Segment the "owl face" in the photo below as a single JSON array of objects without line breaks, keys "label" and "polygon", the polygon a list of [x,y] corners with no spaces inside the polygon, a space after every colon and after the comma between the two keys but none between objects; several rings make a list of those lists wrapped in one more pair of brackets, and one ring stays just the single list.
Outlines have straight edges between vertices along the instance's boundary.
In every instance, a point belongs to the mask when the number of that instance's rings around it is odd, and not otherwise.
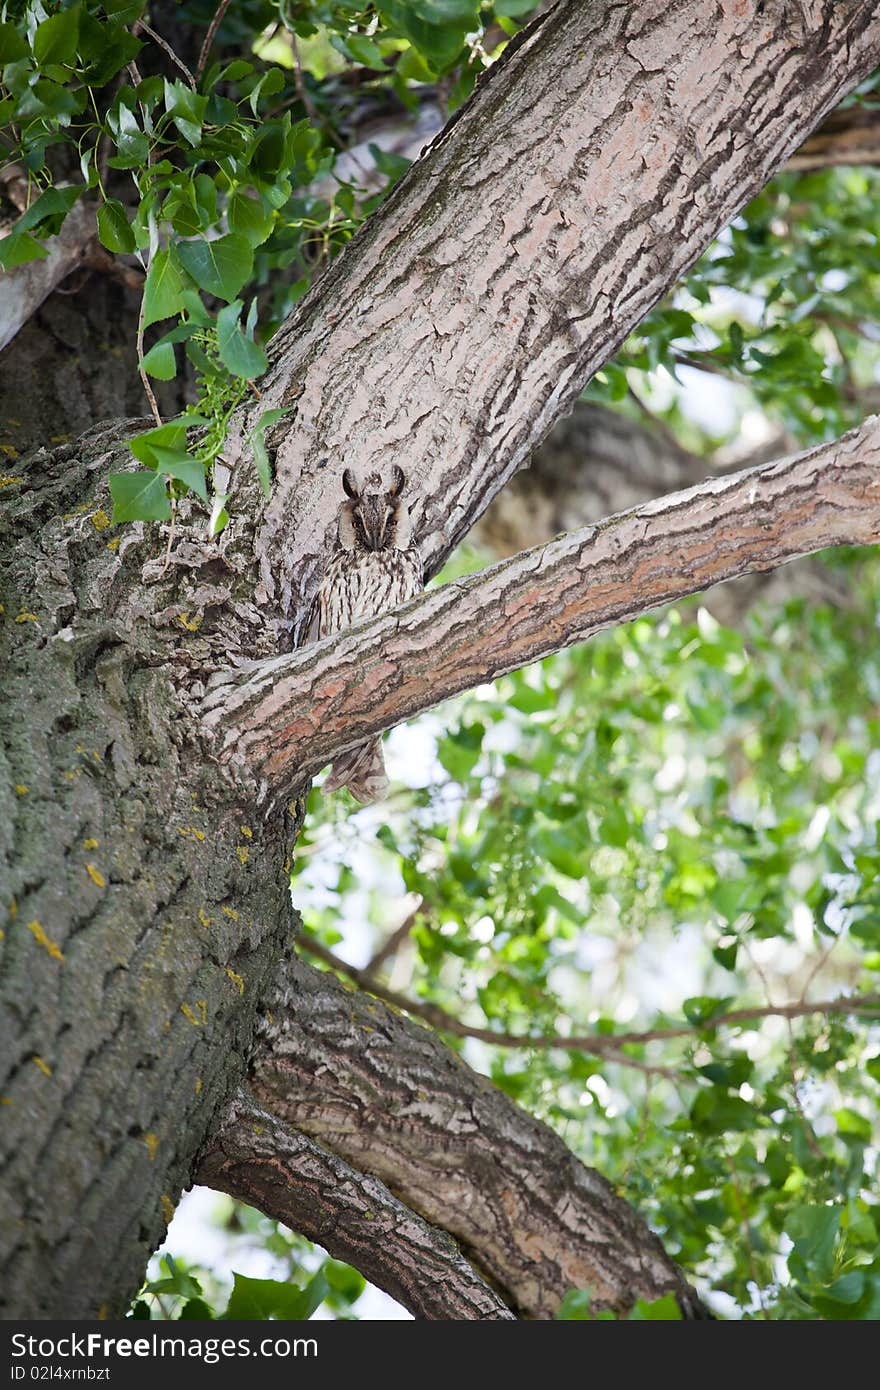
[{"label": "owl face", "polygon": [[373,473],[359,489],[350,469],[343,470],[342,486],[349,500],[341,505],[339,515],[339,541],[343,549],[377,552],[394,549],[404,550],[410,545],[411,531],[408,507],[400,500],[405,478],[402,468],[395,466],[391,486],[385,487],[379,474]]}]

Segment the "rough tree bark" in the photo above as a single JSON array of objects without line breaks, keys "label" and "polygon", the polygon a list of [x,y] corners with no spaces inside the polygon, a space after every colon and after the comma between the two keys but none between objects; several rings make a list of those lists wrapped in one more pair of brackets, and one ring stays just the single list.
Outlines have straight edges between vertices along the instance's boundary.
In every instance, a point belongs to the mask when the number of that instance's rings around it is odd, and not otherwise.
[{"label": "rough tree bark", "polygon": [[[726,474],[770,461],[794,448],[783,430],[775,431],[762,445],[749,451],[723,451],[708,461],[686,450],[659,424],[650,425],[597,404],[579,402],[570,415],[559,421],[530,461],[490,503],[468,536],[468,541],[502,559],[671,491],[683,490],[710,474]],[[841,606],[848,601],[846,582],[819,559],[805,559],[776,570],[754,572],[703,591],[702,602],[722,624],[739,625],[757,600],[775,606],[797,596]]]},{"label": "rough tree bark", "polygon": [[[416,1317],[475,1320],[490,1319],[511,1320],[515,1316],[477,1274],[449,1234],[430,1225],[396,1197],[370,1172],[354,1167],[256,1103],[245,1089],[236,1095],[203,1156],[197,1175],[199,1181],[251,1204],[326,1247],[331,1254],[349,1262],[409,1308]],[[349,1104],[354,1098],[345,1080],[340,1088]]]},{"label": "rough tree bark", "polygon": [[[260,1024],[261,1042],[251,1082],[254,1099],[265,1109],[389,1185],[405,1203],[451,1233],[472,1263],[522,1317],[551,1318],[568,1288],[592,1288],[598,1306],[618,1306],[621,1288],[651,1299],[674,1291],[686,1316],[703,1316],[703,1309],[681,1276],[676,1280],[662,1248],[599,1174],[584,1167],[548,1126],[524,1113],[487,1079],[475,1084],[474,1074],[433,1034],[367,994],[353,992],[332,976],[294,961],[284,966]],[[200,1177],[230,1190],[229,1140],[223,1130],[204,1158]],[[233,1190],[278,1215],[270,1169],[268,1185],[258,1173],[248,1190],[236,1185]],[[252,1154],[256,1142],[238,1126],[238,1156]]]},{"label": "rough tree bark", "polygon": [[[234,504],[248,474],[239,466],[248,430],[267,406],[289,408],[275,433],[277,481],[253,542],[260,569],[259,601],[273,607],[272,644],[304,625],[332,527],[338,496],[324,482],[328,465],[341,457],[357,471],[402,465],[412,481],[414,522],[429,575],[577,397],[587,379],[854,82],[877,64],[880,17],[871,3],[756,4],[751,0],[621,6],[609,0],[587,7],[563,0],[507,48],[475,93],[332,267],[275,337],[260,404],[242,413],[229,449]],[[299,521],[292,536],[285,519]]]},{"label": "rough tree bark", "polygon": [[[228,454],[237,518],[218,542],[205,541],[203,518],[181,506],[168,564],[161,529],[132,526],[108,540],[106,473],[120,466],[124,427],[36,456],[10,479],[0,541],[3,564],[3,759],[0,765],[0,880],[7,917],[0,949],[0,1049],[3,1313],[75,1317],[122,1310],[177,1198],[254,1057],[257,1006],[271,997],[293,933],[285,860],[297,819],[260,813],[252,772],[221,764],[191,715],[215,670],[275,653],[307,606],[338,497],[338,454],[357,471],[400,461],[408,471],[425,557],[433,570],[602,361],[725,222],[880,55],[880,16],[865,0],[749,1],[580,5],[564,0],[498,63],[465,109],[278,335],[261,407],[290,406],[276,436],[277,486],[263,509],[244,447],[254,415],[243,412]],[[652,1252],[652,1287],[681,1288],[681,1275],[636,1223],[633,1239]],[[640,1290],[607,1264],[605,1301],[623,1309]],[[615,1221],[635,1221],[621,1204]]]},{"label": "rough tree bark", "polygon": [[387,616],[373,619],[293,653],[218,675],[202,704],[203,720],[221,760],[256,777],[262,800],[287,795],[338,753],[451,697],[667,603],[734,576],[778,566],[795,557],[839,545],[874,544],[880,537],[880,417],[872,416],[848,435],[795,457],[706,482],[688,491],[663,497],[421,595]]}]

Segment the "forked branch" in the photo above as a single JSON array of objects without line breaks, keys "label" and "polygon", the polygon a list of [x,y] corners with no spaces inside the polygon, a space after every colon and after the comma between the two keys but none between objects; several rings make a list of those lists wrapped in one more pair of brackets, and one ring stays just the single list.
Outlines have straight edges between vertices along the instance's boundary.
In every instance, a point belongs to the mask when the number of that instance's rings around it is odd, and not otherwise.
[{"label": "forked branch", "polygon": [[874,543],[880,540],[880,417],[873,416],[855,431],[796,456],[707,482],[650,502],[429,592],[392,613],[288,655],[260,662],[220,677],[203,703],[203,722],[219,758],[257,778],[264,794],[286,794],[342,751],[451,697],[667,603],[742,574],[774,568],[795,557],[834,546]]}]

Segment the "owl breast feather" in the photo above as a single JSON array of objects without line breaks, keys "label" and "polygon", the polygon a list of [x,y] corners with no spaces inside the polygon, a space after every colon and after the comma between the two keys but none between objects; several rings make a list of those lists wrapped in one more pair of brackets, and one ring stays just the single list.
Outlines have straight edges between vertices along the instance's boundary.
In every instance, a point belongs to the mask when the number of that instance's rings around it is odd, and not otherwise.
[{"label": "owl breast feather", "polygon": [[344,630],[360,621],[392,609],[420,592],[422,587],[422,565],[416,549],[389,549],[378,551],[338,551],[328,565],[320,591],[320,634],[324,636]]}]

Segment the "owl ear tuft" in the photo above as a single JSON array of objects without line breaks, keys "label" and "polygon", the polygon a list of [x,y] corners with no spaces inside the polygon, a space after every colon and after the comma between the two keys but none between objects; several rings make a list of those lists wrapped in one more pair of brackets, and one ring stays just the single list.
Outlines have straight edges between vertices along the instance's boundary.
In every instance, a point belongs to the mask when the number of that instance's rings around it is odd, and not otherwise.
[{"label": "owl ear tuft", "polygon": [[358,500],[359,495],[353,474],[351,470],[347,468],[343,471],[342,478],[342,487],[347,496],[353,500]]},{"label": "owl ear tuft", "polygon": [[405,482],[405,474],[400,465],[395,465],[392,476],[392,483],[388,490],[389,495],[393,497],[399,497],[402,493]]}]

